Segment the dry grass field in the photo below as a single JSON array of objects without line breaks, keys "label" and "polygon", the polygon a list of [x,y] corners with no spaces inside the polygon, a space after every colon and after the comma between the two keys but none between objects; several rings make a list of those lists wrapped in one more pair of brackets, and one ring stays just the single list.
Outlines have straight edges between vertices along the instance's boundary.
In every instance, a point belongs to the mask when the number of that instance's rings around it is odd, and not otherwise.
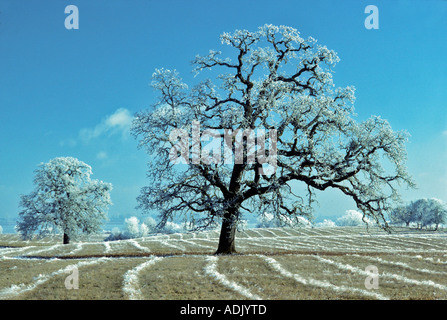
[{"label": "dry grass field", "polygon": [[[105,235],[77,240],[68,245],[62,245],[60,237],[53,236],[31,241],[22,241],[18,235],[8,234],[0,235],[0,299],[26,300],[73,299],[105,300],[138,299],[168,299],[175,300],[230,299],[234,300],[253,299],[273,300],[318,299],[447,299],[447,233],[399,229],[390,235],[372,227],[368,230],[362,227],[338,227],[334,228],[301,228],[248,229],[237,234],[237,247],[239,254],[232,256],[216,256],[212,254],[217,247],[218,233],[214,231],[186,234],[159,235],[136,239],[105,242]],[[66,282],[73,283],[76,275],[78,288],[67,289]],[[378,274],[374,275],[365,270],[370,265],[377,267]],[[373,275],[379,288],[367,288],[365,282],[372,283]]]}]

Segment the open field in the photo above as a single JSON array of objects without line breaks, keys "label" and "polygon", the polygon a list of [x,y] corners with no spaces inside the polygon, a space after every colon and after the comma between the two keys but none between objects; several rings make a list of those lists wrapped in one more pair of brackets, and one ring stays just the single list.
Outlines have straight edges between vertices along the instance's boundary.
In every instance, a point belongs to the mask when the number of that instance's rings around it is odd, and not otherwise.
[{"label": "open field", "polygon": [[[428,232],[400,229],[390,235],[374,228],[367,230],[362,227],[292,229],[288,228],[250,229],[238,233],[236,245],[240,254],[232,256],[214,256],[219,234],[213,231],[190,234],[161,235],[121,241],[103,242],[104,236],[97,236],[63,245],[60,237],[53,236],[31,241],[22,241],[18,235],[10,234],[0,235],[0,299],[272,299],[447,299],[447,232]],[[366,289],[365,282],[372,274],[364,270],[371,265],[378,268],[378,289]],[[79,288],[68,290],[65,285],[67,277],[74,275],[73,266],[77,267]]]}]

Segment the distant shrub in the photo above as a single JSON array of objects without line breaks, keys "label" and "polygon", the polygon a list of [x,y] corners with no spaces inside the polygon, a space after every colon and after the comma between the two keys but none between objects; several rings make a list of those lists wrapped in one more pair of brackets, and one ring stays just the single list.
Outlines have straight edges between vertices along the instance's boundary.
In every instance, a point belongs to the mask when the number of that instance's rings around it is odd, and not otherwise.
[{"label": "distant shrub", "polygon": [[149,228],[148,227],[144,222],[140,224],[140,222],[138,218],[134,216],[131,217],[126,219],[125,220],[125,224],[126,228],[124,232],[129,238],[135,238],[147,236],[149,232]]},{"label": "distant shrub", "polygon": [[311,227],[311,222],[304,217],[299,216],[292,219],[288,217],[284,216],[274,216],[273,214],[265,212],[257,218],[257,223],[256,228],[274,228],[286,226],[294,227],[292,226]]},{"label": "distant shrub", "polygon": [[124,231],[122,231],[118,228],[114,228],[111,233],[106,239],[106,241],[121,240],[129,239],[148,236],[152,232],[155,226],[155,221],[153,218],[147,219],[141,224],[138,218],[134,216],[130,217],[131,218],[126,218],[124,223],[125,225]]},{"label": "distant shrub", "polygon": [[116,228],[113,228],[110,234],[105,240],[106,241],[113,241],[129,239],[124,234],[119,228],[115,227]]},{"label": "distant shrub", "polygon": [[331,227],[336,227],[335,221],[334,223],[332,220],[324,219],[323,222],[320,222],[315,225],[318,227],[326,227],[324,228]]},{"label": "distant shrub", "polygon": [[365,223],[371,223],[371,220],[367,218],[364,219],[365,221],[363,221],[363,214],[362,213],[355,210],[347,210],[343,216],[337,219],[336,224],[338,226],[357,226],[364,225]]},{"label": "distant shrub", "polygon": [[179,224],[169,221],[168,220],[164,226],[164,227],[156,229],[156,233],[167,233],[165,234],[179,233],[184,231],[184,228]]},{"label": "distant shrub", "polygon": [[146,218],[141,224],[140,221],[137,217],[133,216],[125,219],[124,226],[125,224],[124,231],[122,231],[118,228],[114,228],[110,234],[105,240],[106,241],[123,240],[137,238],[141,237],[145,237],[151,234],[162,233],[168,234],[175,233],[183,232],[184,228],[179,224],[169,221],[161,228],[158,227],[156,222],[154,218],[150,217]]}]

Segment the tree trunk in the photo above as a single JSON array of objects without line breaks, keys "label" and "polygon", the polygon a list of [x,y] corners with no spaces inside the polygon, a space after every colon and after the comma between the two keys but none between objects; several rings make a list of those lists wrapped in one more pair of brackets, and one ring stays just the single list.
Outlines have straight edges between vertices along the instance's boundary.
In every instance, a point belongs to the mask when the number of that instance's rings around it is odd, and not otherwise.
[{"label": "tree trunk", "polygon": [[232,254],[236,253],[235,242],[235,238],[237,227],[237,209],[231,209],[225,214],[223,219],[222,224],[219,241],[218,248],[215,254]]},{"label": "tree trunk", "polygon": [[68,235],[65,233],[64,232],[63,239],[63,244],[69,244],[69,240],[70,240]]}]

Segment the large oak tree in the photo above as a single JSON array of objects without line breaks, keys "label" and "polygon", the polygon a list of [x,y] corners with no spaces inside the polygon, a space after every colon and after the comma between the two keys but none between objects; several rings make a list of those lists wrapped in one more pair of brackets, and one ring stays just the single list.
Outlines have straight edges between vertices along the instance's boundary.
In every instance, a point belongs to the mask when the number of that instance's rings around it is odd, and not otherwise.
[{"label": "large oak tree", "polygon": [[[238,29],[233,33],[223,33],[220,38],[223,45],[229,45],[231,57],[223,57],[221,52],[212,50],[205,56],[197,56],[193,62],[194,69],[202,79],[191,89],[183,82],[175,70],[157,69],[153,75],[152,86],[160,92],[159,100],[152,108],[137,113],[133,125],[133,133],[150,155],[148,175],[151,179],[149,186],[143,188],[138,199],[141,208],[147,211],[158,210],[163,224],[175,216],[182,215],[196,227],[205,227],[217,222],[222,224],[217,254],[230,254],[235,252],[235,231],[242,215],[249,212],[260,214],[268,212],[286,220],[302,216],[311,217],[315,192],[332,188],[353,199],[364,216],[374,220],[384,228],[389,228],[383,215],[398,198],[398,185],[414,186],[405,168],[407,133],[394,132],[387,121],[377,116],[360,123],[354,120],[354,87],[337,88],[332,80],[332,69],[339,60],[337,54],[312,38],[305,39],[292,27],[266,25],[253,32]],[[223,138],[216,144],[223,154],[237,149],[235,135],[228,137],[225,133],[245,132],[261,128],[265,130],[265,139],[258,138],[257,142],[265,142],[265,149],[260,145],[250,149],[250,135],[239,141],[245,147],[241,161],[213,161],[199,155],[216,153],[216,145],[203,139],[198,144],[194,137],[198,129],[197,122],[206,137]],[[305,183],[305,194],[297,194],[294,182]],[[261,151],[269,154],[265,157],[257,157],[255,161],[248,161],[253,152],[259,155]],[[172,160],[174,154],[182,154],[184,164]],[[214,80],[202,76],[207,68]],[[180,136],[189,132],[189,138]]]}]

